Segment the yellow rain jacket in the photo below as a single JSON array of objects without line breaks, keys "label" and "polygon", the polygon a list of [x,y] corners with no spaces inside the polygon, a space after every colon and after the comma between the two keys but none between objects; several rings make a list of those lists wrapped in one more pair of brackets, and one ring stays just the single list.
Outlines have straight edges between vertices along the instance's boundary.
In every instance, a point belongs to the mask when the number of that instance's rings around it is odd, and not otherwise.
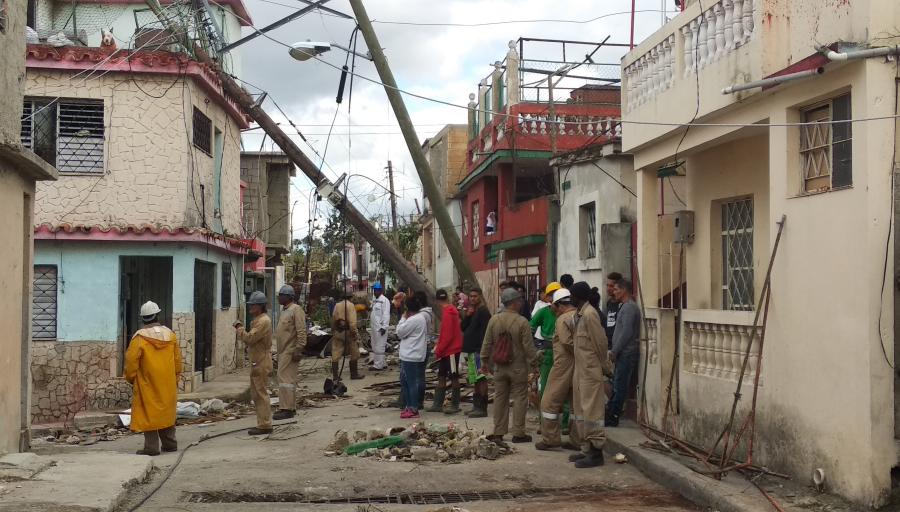
[{"label": "yellow rain jacket", "polygon": [[172,330],[164,326],[152,326],[143,328],[135,333],[126,351],[124,377],[133,387],[131,430],[135,432],[153,431],[175,426],[177,397],[177,376],[182,370],[181,354],[176,335]]}]

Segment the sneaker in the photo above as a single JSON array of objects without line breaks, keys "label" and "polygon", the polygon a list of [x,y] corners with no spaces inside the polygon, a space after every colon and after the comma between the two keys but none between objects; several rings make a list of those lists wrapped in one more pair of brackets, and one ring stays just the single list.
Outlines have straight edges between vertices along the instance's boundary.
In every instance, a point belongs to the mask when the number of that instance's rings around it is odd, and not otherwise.
[{"label": "sneaker", "polygon": [[417,409],[409,409],[409,414],[408,419],[416,419],[420,418],[420,415]]},{"label": "sneaker", "polygon": [[135,452],[138,455],[156,456],[160,455],[160,451],[155,451],[155,452],[142,449]]},{"label": "sneaker", "polygon": [[494,434],[486,436],[487,440],[498,444],[503,442],[503,435],[492,435]]},{"label": "sneaker", "polygon": [[403,419],[410,419],[412,414],[411,410],[409,408],[405,408],[400,414],[400,418]]},{"label": "sneaker", "polygon": [[527,435],[517,436],[513,436],[512,438],[512,442],[515,443],[527,443],[532,441],[532,437],[533,436],[525,434]]},{"label": "sneaker", "polygon": [[271,428],[264,429],[262,428],[253,427],[253,428],[248,429],[248,435],[253,436],[269,434],[273,433],[273,429]]}]

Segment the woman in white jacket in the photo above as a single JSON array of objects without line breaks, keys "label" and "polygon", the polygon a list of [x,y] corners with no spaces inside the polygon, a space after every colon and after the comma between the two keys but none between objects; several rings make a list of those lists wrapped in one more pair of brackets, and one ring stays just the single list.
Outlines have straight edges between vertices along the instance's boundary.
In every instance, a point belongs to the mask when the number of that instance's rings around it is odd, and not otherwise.
[{"label": "woman in white jacket", "polygon": [[428,324],[426,316],[420,311],[423,306],[418,298],[411,296],[405,302],[406,312],[398,323],[396,331],[400,341],[399,351],[400,363],[400,378],[402,401],[406,406],[400,416],[404,419],[419,418],[419,411],[423,406],[421,397],[424,396],[425,381],[422,377],[427,354]]}]

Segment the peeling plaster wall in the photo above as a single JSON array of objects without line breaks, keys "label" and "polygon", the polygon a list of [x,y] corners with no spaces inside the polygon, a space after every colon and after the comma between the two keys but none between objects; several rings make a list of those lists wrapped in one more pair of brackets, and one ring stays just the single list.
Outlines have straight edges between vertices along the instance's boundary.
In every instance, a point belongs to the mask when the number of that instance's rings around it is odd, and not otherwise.
[{"label": "peeling plaster wall", "polygon": [[[57,339],[53,341],[35,341],[32,362],[32,420],[38,422],[71,420],[79,410],[108,409],[127,406],[131,396],[131,387],[120,378],[124,355],[119,347],[120,334],[119,316],[120,256],[169,256],[173,262],[172,328],[178,337],[183,359],[183,372],[179,381],[179,391],[190,392],[202,381],[202,372],[194,371],[195,323],[193,298],[194,264],[197,259],[216,264],[217,278],[214,286],[213,359],[209,379],[236,367],[234,330],[231,326],[239,312],[240,280],[231,282],[231,308],[221,309],[221,263],[230,261],[234,270],[240,273],[241,257],[188,244],[169,244],[49,241],[38,240],[35,251],[35,265],[56,265],[59,279],[57,298]],[[237,365],[244,359],[240,351]]]},{"label": "peeling plaster wall", "polygon": [[[800,196],[799,127],[752,128],[719,127],[691,130],[682,143],[680,157],[687,159],[686,200],[696,215],[696,239],[687,249],[688,314],[719,306],[716,278],[721,274],[716,254],[722,240],[712,225],[716,200],[754,194],[754,252],[755,292],[758,297],[782,213],[788,218],[772,277],[772,298],[766,335],[756,421],[755,463],[785,472],[805,482],[817,466],[827,470],[829,489],[871,507],[885,504],[891,489],[890,469],[897,464],[894,435],[894,388],[891,367],[895,338],[891,278],[895,271],[892,256],[884,269],[885,244],[889,242],[893,127],[890,121],[872,121],[853,123],[853,187],[823,193]],[[767,121],[778,124],[800,121],[799,108],[850,90],[853,119],[889,116],[893,113],[895,65],[878,58],[833,66],[819,78],[776,88],[737,109],[719,112],[709,122],[743,124]],[[679,380],[680,414],[678,420],[681,436],[707,447],[724,426],[736,386],[731,379],[699,374],[682,364]],[[660,197],[655,172],[659,163],[672,158],[671,147],[660,142],[634,152],[639,163],[639,204],[643,206],[639,242],[643,289],[648,304],[658,299],[656,250],[653,204]],[[752,387],[745,386],[738,418],[743,418]],[[722,322],[729,325],[730,312],[712,311]],[[889,279],[884,299],[881,293],[884,271]]]},{"label": "peeling plaster wall", "polygon": [[85,81],[82,77],[71,79],[74,73],[31,69],[27,72],[26,95],[38,97],[87,98],[103,100],[106,129],[105,174],[84,176],[64,175],[56,182],[39,184],[37,198],[36,223],[67,223],[93,225],[150,224],[178,227],[202,227],[205,193],[205,216],[208,227],[218,227],[215,216],[216,201],[213,157],[194,147],[191,140],[194,105],[211,119],[213,126],[223,132],[224,152],[221,181],[221,227],[230,234],[239,234],[240,198],[240,131],[238,125],[190,79],[173,82],[173,78],[135,75],[141,89],[129,76],[111,73]]}]

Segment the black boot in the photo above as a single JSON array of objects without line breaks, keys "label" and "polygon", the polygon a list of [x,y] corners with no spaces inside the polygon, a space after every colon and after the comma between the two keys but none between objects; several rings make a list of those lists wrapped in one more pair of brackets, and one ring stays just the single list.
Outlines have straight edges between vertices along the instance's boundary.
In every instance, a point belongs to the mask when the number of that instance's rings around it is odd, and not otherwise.
[{"label": "black boot", "polygon": [[350,361],[350,370],[351,380],[360,380],[366,378],[359,373],[358,366],[358,361]]},{"label": "black boot", "polygon": [[575,461],[575,468],[589,468],[603,466],[605,461],[602,450],[591,448],[588,454],[582,459]]},{"label": "black boot", "polygon": [[473,395],[473,409],[466,413],[469,418],[482,418],[487,417],[487,397],[479,395]]},{"label": "black boot", "polygon": [[289,410],[281,409],[273,414],[273,420],[276,421],[288,419],[293,418],[296,414],[294,410]]},{"label": "black boot", "polygon": [[583,459],[587,456],[585,454],[579,451],[579,452],[572,454],[568,457],[569,462],[575,462]]},{"label": "black boot", "polygon": [[460,412],[460,389],[458,386],[451,389],[451,401],[450,405],[444,407],[442,411],[446,414],[456,414]]},{"label": "black boot", "polygon": [[446,396],[446,389],[442,388],[436,387],[434,391],[434,399],[433,403],[430,407],[425,410],[428,412],[442,412]]}]

